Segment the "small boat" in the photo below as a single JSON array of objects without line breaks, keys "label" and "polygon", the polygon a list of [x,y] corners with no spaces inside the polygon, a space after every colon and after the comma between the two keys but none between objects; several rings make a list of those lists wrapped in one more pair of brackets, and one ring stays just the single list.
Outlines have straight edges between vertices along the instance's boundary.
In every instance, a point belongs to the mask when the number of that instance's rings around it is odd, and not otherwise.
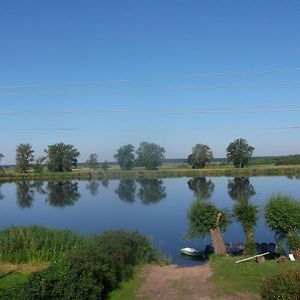
[{"label": "small boat", "polygon": [[186,247],[187,248],[183,248],[180,250],[181,254],[183,254],[191,256],[202,256],[203,254],[203,252],[194,248]]}]

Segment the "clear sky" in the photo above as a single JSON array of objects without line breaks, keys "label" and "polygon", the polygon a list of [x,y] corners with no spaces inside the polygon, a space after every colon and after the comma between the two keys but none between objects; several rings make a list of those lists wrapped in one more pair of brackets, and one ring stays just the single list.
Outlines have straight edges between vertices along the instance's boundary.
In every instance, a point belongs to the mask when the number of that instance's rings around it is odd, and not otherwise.
[{"label": "clear sky", "polygon": [[300,0],[262,0],[206,0],[109,0],[1,0],[0,5],[0,152],[5,155],[4,163],[15,163],[15,147],[20,143],[31,143],[39,157],[47,145],[62,141],[76,146],[81,153],[80,161],[84,161],[90,153],[96,152],[101,160],[111,160],[118,147],[131,142],[136,148],[143,141],[155,142],[165,147],[167,158],[187,157],[195,143],[208,143],[216,157],[225,157],[227,145],[236,138],[244,137],[255,149],[254,155],[280,155],[300,153]]}]

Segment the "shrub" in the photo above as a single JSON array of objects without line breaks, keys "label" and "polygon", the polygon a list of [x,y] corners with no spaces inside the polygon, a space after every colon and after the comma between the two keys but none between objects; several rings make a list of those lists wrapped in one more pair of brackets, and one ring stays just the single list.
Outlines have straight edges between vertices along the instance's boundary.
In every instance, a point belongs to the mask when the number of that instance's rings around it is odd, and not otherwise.
[{"label": "shrub", "polygon": [[134,267],[140,264],[151,261],[157,257],[148,239],[141,236],[136,232],[129,233],[122,231],[111,231],[101,235],[92,237],[69,254],[43,271],[32,274],[26,283],[15,287],[9,290],[6,294],[7,299],[20,299],[24,300],[47,299],[105,299],[110,291],[118,287],[121,281],[128,279],[133,275]]},{"label": "shrub", "polygon": [[300,300],[300,270],[286,270],[279,274],[264,280],[260,290],[260,294],[263,299],[272,300],[270,299],[295,300]]}]

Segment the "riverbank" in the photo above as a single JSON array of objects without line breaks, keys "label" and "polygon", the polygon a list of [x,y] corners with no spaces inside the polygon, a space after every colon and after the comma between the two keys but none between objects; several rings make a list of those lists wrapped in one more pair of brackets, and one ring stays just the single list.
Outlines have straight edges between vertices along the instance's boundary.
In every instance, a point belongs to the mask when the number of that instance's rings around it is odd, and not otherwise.
[{"label": "riverbank", "polygon": [[134,179],[145,178],[160,178],[183,177],[212,177],[216,176],[237,177],[264,176],[300,176],[300,165],[286,166],[264,165],[255,165],[240,169],[229,166],[213,166],[203,169],[193,169],[186,167],[178,167],[175,165],[164,165],[156,170],[147,170],[143,168],[135,168],[131,170],[125,171],[115,167],[105,171],[101,170],[91,170],[83,168],[75,169],[71,172],[58,173],[45,171],[41,173],[30,173],[26,174],[18,173],[12,168],[0,173],[0,181],[5,182],[29,180],[70,180],[113,179],[121,179],[130,178]]}]

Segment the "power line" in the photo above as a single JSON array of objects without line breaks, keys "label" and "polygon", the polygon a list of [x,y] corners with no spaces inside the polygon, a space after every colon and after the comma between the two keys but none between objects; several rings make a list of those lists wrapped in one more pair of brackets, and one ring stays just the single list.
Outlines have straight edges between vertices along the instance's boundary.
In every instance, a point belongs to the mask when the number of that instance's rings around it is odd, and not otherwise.
[{"label": "power line", "polygon": [[88,117],[108,115],[152,115],[167,115],[188,114],[186,115],[195,114],[207,115],[214,114],[243,114],[250,113],[248,114],[257,113],[271,113],[294,112],[300,112],[300,105],[292,104],[286,104],[284,105],[267,105],[253,106],[230,108],[231,107],[220,108],[194,109],[176,109],[154,110],[139,109],[123,110],[112,110],[90,111],[30,111],[26,112],[8,111],[0,111],[0,116],[37,116],[35,117],[44,116],[70,116],[83,117],[88,116]]},{"label": "power line", "polygon": [[59,83],[28,83],[18,84],[14,83],[10,84],[4,84],[0,85],[0,89],[5,89],[28,88],[39,88],[46,87],[50,88],[68,86],[76,85],[81,84],[81,85],[114,84],[142,83],[162,81],[175,81],[182,80],[186,81],[195,80],[206,78],[232,77],[244,76],[249,75],[260,75],[276,73],[293,73],[300,72],[300,67],[296,67],[294,68],[271,69],[267,70],[251,71],[227,72],[221,72],[205,73],[196,75],[176,76],[162,76],[152,77],[140,79],[127,79],[105,80],[76,81],[63,82]]}]

